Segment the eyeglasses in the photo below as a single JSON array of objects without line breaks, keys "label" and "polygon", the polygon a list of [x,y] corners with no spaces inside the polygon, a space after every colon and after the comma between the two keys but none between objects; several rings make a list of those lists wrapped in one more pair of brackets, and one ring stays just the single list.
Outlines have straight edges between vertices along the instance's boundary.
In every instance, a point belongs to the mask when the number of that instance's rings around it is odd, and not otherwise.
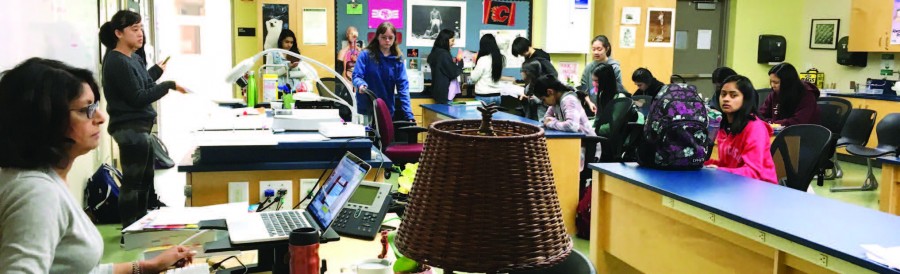
[{"label": "eyeglasses", "polygon": [[99,101],[97,101],[85,107],[78,109],[70,109],[70,111],[77,111],[86,115],[88,119],[93,119],[96,112],[99,107]]}]

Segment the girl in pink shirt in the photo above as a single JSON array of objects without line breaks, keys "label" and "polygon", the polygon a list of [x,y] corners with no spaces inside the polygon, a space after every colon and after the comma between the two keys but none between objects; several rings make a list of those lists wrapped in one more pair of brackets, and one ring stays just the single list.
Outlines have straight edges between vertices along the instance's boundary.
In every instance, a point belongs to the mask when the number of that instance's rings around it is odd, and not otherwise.
[{"label": "girl in pink shirt", "polygon": [[719,104],[721,111],[725,116],[716,137],[718,148],[718,160],[708,160],[705,164],[725,171],[771,183],[777,184],[777,177],[770,150],[770,141],[773,131],[769,124],[757,117],[757,94],[750,80],[744,76],[737,75],[726,78],[719,93]]},{"label": "girl in pink shirt", "polygon": [[[539,77],[531,83],[534,95],[542,100],[543,103],[549,107],[544,117],[543,124],[545,128],[562,131],[583,133],[588,136],[596,136],[585,111],[581,104],[581,100],[572,87],[567,86],[558,81],[556,77],[548,74]],[[598,142],[594,157],[599,158],[601,145]],[[583,169],[584,155],[584,151],[582,150],[580,169]]]}]

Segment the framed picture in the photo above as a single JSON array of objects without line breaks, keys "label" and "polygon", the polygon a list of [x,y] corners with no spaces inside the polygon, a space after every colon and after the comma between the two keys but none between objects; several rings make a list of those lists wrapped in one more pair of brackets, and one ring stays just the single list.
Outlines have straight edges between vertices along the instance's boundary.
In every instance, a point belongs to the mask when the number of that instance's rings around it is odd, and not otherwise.
[{"label": "framed picture", "polygon": [[621,24],[626,25],[636,25],[640,24],[641,7],[622,7],[622,13]]},{"label": "framed picture", "polygon": [[262,6],[262,14],[261,18],[263,27],[262,29],[263,33],[263,49],[276,48],[280,46],[277,43],[278,37],[283,29],[289,29],[290,19],[291,19],[290,12],[290,8],[289,4],[263,3]]},{"label": "framed picture", "polygon": [[810,37],[809,48],[814,49],[836,49],[840,24],[840,19],[811,19]]},{"label": "framed picture", "polygon": [[647,13],[645,47],[673,47],[674,43],[675,21],[675,10],[671,8],[648,8]]},{"label": "framed picture", "polygon": [[466,41],[465,37],[466,29],[466,2],[454,1],[414,0],[410,0],[406,2],[407,4],[407,20],[406,24],[408,35],[406,46],[431,47],[439,33],[443,29],[453,30],[456,35],[455,47],[466,47]]}]

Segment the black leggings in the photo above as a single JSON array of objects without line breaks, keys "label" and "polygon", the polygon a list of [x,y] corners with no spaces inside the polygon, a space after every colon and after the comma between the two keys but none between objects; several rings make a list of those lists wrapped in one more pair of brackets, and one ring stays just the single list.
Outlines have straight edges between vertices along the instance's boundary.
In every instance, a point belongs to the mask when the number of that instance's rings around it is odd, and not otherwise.
[{"label": "black leggings", "polygon": [[156,204],[157,198],[154,187],[154,158],[151,144],[150,127],[130,127],[119,129],[111,134],[118,145],[123,175],[123,179],[119,197],[119,209],[123,227],[126,227],[146,215],[150,205]]}]

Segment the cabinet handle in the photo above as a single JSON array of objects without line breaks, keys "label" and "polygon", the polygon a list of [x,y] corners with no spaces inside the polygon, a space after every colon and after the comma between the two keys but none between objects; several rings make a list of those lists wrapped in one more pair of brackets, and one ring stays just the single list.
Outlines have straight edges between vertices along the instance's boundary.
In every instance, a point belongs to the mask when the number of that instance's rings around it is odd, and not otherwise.
[{"label": "cabinet handle", "polygon": [[885,41],[884,46],[885,50],[887,50],[889,49],[890,41],[890,36],[888,32],[885,32],[885,36],[884,41]]},{"label": "cabinet handle", "polygon": [[878,46],[881,47],[882,45],[882,44],[884,37],[879,37],[879,39]]}]

